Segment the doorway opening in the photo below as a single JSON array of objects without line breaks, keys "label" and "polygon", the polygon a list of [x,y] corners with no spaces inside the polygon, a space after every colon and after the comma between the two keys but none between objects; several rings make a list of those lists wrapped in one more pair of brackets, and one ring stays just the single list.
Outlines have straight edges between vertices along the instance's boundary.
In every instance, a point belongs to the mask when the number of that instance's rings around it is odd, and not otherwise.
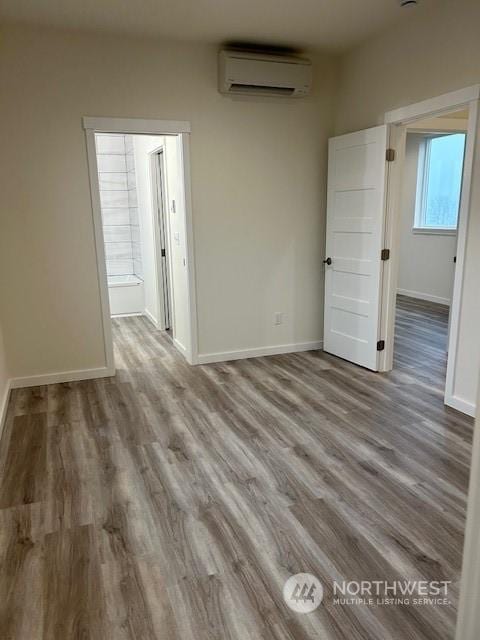
[{"label": "doorway opening", "polygon": [[[466,280],[465,262],[474,152],[477,126],[480,87],[475,86],[385,113],[385,124],[331,138],[329,144],[325,274],[324,351],[371,370],[385,372],[393,369],[395,327],[398,295],[421,293],[419,276],[428,274],[443,287],[452,287],[442,297],[437,290],[430,302],[438,304],[452,302],[444,314],[447,326],[444,332],[448,338],[444,392],[444,403],[471,416],[475,414],[478,342],[468,317],[461,312],[465,304],[471,309],[473,290],[471,278]],[[413,217],[409,222],[417,240],[425,241],[427,236],[442,236],[453,244],[441,254],[448,257],[441,278],[431,266],[432,256],[414,271],[412,288],[402,288],[398,283],[400,249],[402,181],[408,130],[416,135],[426,134],[418,147],[415,174]],[[407,268],[412,266],[412,253],[407,249]],[[421,360],[412,344],[413,362]]]},{"label": "doorway opening", "polygon": [[95,133],[95,144],[110,312],[115,333],[129,330],[133,333],[142,321],[126,320],[135,316],[146,318],[143,325],[170,333],[172,326],[172,290],[176,283],[172,281],[170,229],[174,227],[174,222],[170,215],[170,210],[175,211],[177,172],[174,153],[177,142],[176,136],[167,136],[112,133]]},{"label": "doorway opening", "polygon": [[[128,332],[134,342],[136,335],[150,335],[154,341],[170,340],[189,362],[193,363],[196,350],[196,334],[192,235],[189,187],[188,144],[189,123],[95,118],[83,118],[86,131],[96,241],[97,261],[102,309],[107,367],[113,372],[124,356],[118,352],[114,355],[113,338],[120,332]],[[149,346],[143,342],[136,346],[138,355],[143,347],[146,354]]]},{"label": "doorway opening", "polygon": [[[395,314],[403,300],[397,296],[409,291],[416,305],[423,304],[424,325],[430,329],[437,325],[437,347],[429,349],[427,332],[424,336],[428,341],[415,353],[415,344],[411,342],[412,366],[421,369],[422,353],[437,354],[437,366],[444,365],[436,384],[441,389],[445,404],[471,416],[475,415],[476,386],[478,378],[476,334],[471,331],[468,316],[464,314],[472,295],[471,281],[467,280],[465,263],[471,201],[473,162],[476,140],[480,87],[474,86],[385,113],[385,121],[389,130],[389,146],[396,150],[396,161],[388,164],[385,223],[383,244],[390,249],[391,259],[383,263],[380,331],[385,345],[379,357],[379,371],[388,371],[394,368],[394,347],[400,329],[396,328],[402,319]],[[405,205],[409,171],[414,176],[410,180],[410,214],[410,239],[422,247],[424,268],[410,270],[410,288],[401,285],[405,282],[402,261],[414,264],[412,251],[404,252],[409,243],[402,236],[402,221],[405,226]],[[413,296],[424,293],[427,286],[431,289],[429,299],[422,300]],[[438,315],[429,319],[432,308]],[[430,330],[430,341],[434,339]]]},{"label": "doorway opening", "polygon": [[430,382],[438,390],[445,390],[448,347],[450,310],[453,294],[457,248],[457,234],[469,113],[467,108],[443,113],[435,117],[414,121],[406,127],[404,160],[398,205],[398,268],[396,298],[393,369]]}]

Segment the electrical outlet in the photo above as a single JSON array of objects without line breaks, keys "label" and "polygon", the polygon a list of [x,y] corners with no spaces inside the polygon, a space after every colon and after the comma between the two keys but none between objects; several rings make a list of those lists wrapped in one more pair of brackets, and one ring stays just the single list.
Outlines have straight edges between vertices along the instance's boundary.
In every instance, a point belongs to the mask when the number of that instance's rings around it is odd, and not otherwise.
[{"label": "electrical outlet", "polygon": [[283,324],[284,316],[283,312],[275,312],[274,315],[274,323],[275,325],[279,325]]}]

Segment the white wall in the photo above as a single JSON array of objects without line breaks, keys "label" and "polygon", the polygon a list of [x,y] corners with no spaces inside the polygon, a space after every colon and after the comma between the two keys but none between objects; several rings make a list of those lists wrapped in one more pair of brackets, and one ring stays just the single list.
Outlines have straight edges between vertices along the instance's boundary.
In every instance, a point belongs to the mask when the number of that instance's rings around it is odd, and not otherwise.
[{"label": "white wall", "polygon": [[[185,216],[185,193],[183,177],[183,163],[181,137],[166,136],[165,160],[166,178],[167,221],[169,228],[169,246],[171,285],[171,301],[174,339],[179,347],[188,352],[191,346],[190,340],[189,303],[188,297],[186,235]],[[176,206],[171,206],[174,200]]]},{"label": "white wall", "polygon": [[[1,111],[3,134],[0,156],[9,170],[0,172],[2,203],[6,216],[1,235],[0,266],[6,277],[5,333],[8,338],[8,354],[14,377],[101,367],[105,362],[85,140],[81,119],[84,115],[190,120],[194,244],[196,262],[199,344],[201,353],[207,353],[318,341],[322,338],[324,226],[327,140],[332,131],[337,65],[331,57],[314,56],[315,82],[312,96],[299,100],[224,97],[217,92],[217,47],[162,42],[152,39],[13,27],[1,31],[0,81],[2,88]],[[285,323],[277,328],[273,323],[274,311],[285,312]]]},{"label": "white wall", "polygon": [[[480,21],[480,3],[476,0],[448,0],[438,4],[435,10],[406,26],[395,27],[351,51],[344,57],[341,75],[341,89],[337,108],[336,129],[339,134],[382,123],[386,111],[480,82],[480,39],[477,34]],[[478,293],[478,277],[480,265],[480,135],[478,135],[473,172],[473,188],[468,234],[457,360],[454,385],[454,397],[471,410],[475,407],[479,373],[480,351],[480,297]]]},{"label": "white wall", "polygon": [[138,209],[141,227],[142,251],[144,257],[145,297],[147,311],[159,325],[163,305],[162,295],[158,285],[158,274],[154,246],[154,240],[156,212],[154,208],[154,196],[152,188],[150,153],[163,145],[166,211],[165,216],[168,232],[169,245],[167,251],[170,268],[170,286],[173,336],[181,350],[185,352],[190,348],[190,332],[187,275],[186,260],[187,262],[183,170],[183,161],[181,147],[181,138],[177,136],[134,136],[135,163],[137,176]]},{"label": "white wall", "polygon": [[453,259],[456,254],[456,235],[447,235],[414,233],[412,229],[414,221],[418,168],[419,148],[425,135],[408,133],[407,138],[405,162],[401,195],[400,214],[400,252],[398,282],[398,293],[436,302],[440,304],[450,305],[453,289],[454,267]]}]

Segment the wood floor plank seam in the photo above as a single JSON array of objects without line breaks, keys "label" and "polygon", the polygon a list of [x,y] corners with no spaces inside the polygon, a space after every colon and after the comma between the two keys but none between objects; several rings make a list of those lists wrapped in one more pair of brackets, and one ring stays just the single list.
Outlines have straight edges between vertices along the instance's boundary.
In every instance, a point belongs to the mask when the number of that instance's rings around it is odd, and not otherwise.
[{"label": "wood floor plank seam", "polygon": [[[330,640],[453,640],[458,600],[473,420],[443,405],[449,308],[398,296],[394,370],[387,374],[377,374],[317,350],[190,367],[173,346],[170,337],[140,317],[113,320],[116,377],[12,390],[0,450],[0,639],[5,640]],[[418,579],[450,581],[450,605],[444,607],[335,605],[333,601],[333,581]],[[282,587],[289,575],[302,571],[314,572],[324,585],[325,599],[315,612],[304,617],[291,611],[282,598]]]}]

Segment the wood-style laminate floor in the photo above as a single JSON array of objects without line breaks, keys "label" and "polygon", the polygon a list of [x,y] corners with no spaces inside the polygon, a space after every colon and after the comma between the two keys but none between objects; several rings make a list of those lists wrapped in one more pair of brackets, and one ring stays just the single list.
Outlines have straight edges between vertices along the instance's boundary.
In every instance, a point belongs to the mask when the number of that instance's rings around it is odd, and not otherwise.
[{"label": "wood-style laminate floor", "polygon": [[[403,299],[399,301],[396,370],[388,375],[375,374],[320,352],[298,353],[190,368],[172,346],[169,337],[153,330],[144,318],[114,320],[117,377],[13,391],[0,450],[0,639],[5,640],[130,640],[451,640],[454,635],[473,421],[442,405],[447,318],[445,310]],[[377,606],[333,604],[332,580],[410,580],[451,580],[450,606]],[[315,612],[304,616],[288,609],[282,599],[282,585],[291,574],[308,571],[323,582],[325,599]]]}]

